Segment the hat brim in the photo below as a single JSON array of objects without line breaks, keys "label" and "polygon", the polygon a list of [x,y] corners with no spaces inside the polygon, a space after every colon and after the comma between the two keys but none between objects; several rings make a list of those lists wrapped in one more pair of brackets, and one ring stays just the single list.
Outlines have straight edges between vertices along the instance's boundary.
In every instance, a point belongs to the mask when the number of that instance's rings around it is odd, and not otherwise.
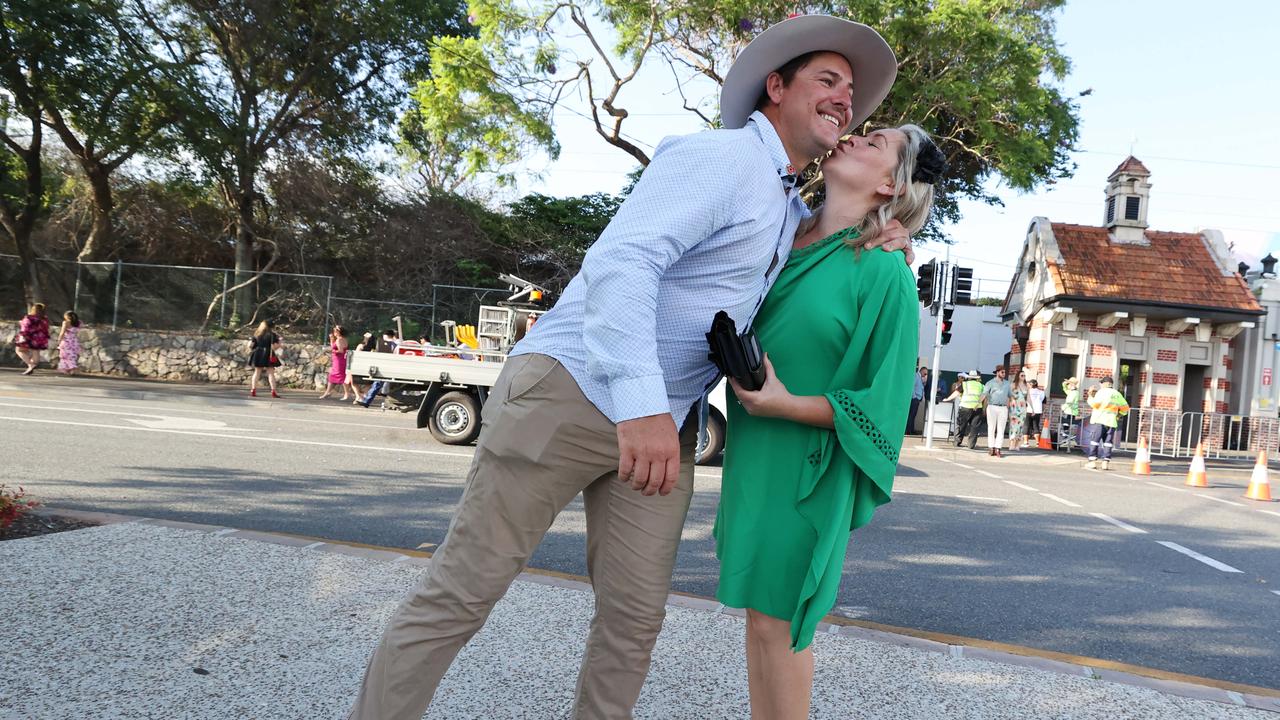
[{"label": "hat brim", "polygon": [[851,121],[842,133],[866,121],[888,94],[896,77],[897,59],[887,42],[872,28],[863,24],[827,15],[802,15],[777,23],[755,38],[738,56],[726,77],[722,88],[720,108],[722,125],[730,130],[743,127],[757,104],[768,76],[790,60],[810,52],[824,51],[838,53],[847,59],[852,69],[853,96],[851,106]]}]

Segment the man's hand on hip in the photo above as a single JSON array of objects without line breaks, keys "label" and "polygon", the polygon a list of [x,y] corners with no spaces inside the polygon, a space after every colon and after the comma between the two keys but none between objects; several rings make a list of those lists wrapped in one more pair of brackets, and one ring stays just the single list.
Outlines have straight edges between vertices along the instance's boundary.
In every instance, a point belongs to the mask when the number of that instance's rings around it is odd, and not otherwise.
[{"label": "man's hand on hip", "polygon": [[867,242],[866,247],[871,248],[878,247],[887,252],[903,251],[908,266],[914,263],[914,254],[909,235],[905,228],[897,219],[893,219],[886,225],[878,236]]},{"label": "man's hand on hip", "polygon": [[622,421],[617,424],[619,455],[619,481],[630,482],[632,488],[647,496],[669,494],[679,478],[680,466],[680,447],[677,429],[670,413]]}]

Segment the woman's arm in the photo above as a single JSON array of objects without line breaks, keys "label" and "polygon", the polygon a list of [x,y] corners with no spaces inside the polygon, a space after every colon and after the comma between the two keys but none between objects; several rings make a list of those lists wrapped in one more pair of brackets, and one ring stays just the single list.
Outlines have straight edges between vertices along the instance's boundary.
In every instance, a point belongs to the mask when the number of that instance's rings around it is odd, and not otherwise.
[{"label": "woman's arm", "polygon": [[733,378],[728,379],[739,401],[750,415],[765,417],[777,417],[795,422],[829,429],[834,427],[833,409],[825,396],[797,396],[789,392],[784,384],[777,377],[766,353],[764,360],[766,379],[764,384],[759,391],[746,391]]}]

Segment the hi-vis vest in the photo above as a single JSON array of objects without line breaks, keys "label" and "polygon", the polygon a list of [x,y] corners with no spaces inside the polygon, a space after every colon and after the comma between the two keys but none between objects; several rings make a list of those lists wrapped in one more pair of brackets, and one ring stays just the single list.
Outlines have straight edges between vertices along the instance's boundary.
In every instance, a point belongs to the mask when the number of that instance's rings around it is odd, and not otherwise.
[{"label": "hi-vis vest", "polygon": [[981,400],[984,387],[982,383],[976,380],[966,380],[963,384],[963,392],[960,403],[962,408],[973,409],[981,408]]},{"label": "hi-vis vest", "polygon": [[1117,415],[1124,415],[1128,413],[1130,407],[1122,394],[1112,388],[1100,388],[1089,401],[1092,411],[1090,419],[1090,424],[1100,424],[1107,427],[1117,427]]}]

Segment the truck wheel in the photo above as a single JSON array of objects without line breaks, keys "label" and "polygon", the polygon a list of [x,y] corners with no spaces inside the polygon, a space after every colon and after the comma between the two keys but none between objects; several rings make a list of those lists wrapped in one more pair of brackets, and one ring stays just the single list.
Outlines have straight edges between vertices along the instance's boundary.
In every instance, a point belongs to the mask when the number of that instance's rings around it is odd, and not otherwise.
[{"label": "truck wheel", "polygon": [[701,451],[696,454],[695,465],[704,465],[709,464],[716,460],[724,448],[726,420],[719,410],[710,406],[705,437],[700,439]]},{"label": "truck wheel", "polygon": [[480,407],[476,399],[468,393],[454,391],[443,394],[434,404],[429,425],[429,429],[434,438],[442,443],[452,445],[462,445],[471,443],[476,439],[481,429],[480,414]]}]

